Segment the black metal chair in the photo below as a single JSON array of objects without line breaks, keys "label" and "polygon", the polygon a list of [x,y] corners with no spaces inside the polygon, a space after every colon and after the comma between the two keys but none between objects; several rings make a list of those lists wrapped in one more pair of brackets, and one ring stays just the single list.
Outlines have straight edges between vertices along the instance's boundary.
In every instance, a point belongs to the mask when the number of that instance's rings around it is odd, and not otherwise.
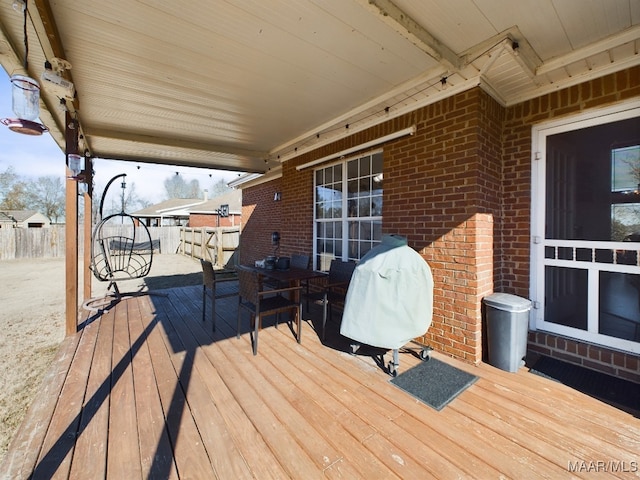
[{"label": "black metal chair", "polygon": [[290,319],[295,318],[297,325],[296,339],[299,344],[301,340],[301,307],[298,292],[301,287],[292,287],[273,289],[264,289],[262,282],[262,275],[252,270],[238,268],[239,292],[237,338],[240,338],[240,331],[242,311],[246,309],[250,314],[250,321],[251,337],[253,354],[257,355],[258,345],[258,334],[264,317],[276,314],[276,328],[279,321],[279,313],[290,312]]},{"label": "black metal chair", "polygon": [[328,277],[324,278],[319,291],[315,291],[305,294],[306,300],[321,305],[323,308],[321,341],[324,341],[326,336],[326,325],[327,319],[332,320],[333,307],[340,304],[344,304],[348,287],[356,265],[353,261],[344,262],[338,259],[335,259],[331,261]]},{"label": "black metal chair", "polygon": [[310,257],[307,255],[295,254],[291,256],[290,265],[293,268],[309,269],[310,260]]},{"label": "black metal chair", "polygon": [[[204,323],[206,319],[206,308],[208,293],[210,290],[211,302],[212,305],[211,310],[212,328],[215,333],[216,327],[216,299],[231,297],[239,295],[238,279],[236,271],[222,270],[216,271],[210,261],[200,259],[203,273],[202,319]],[[224,283],[224,286],[217,287],[219,283]]]}]

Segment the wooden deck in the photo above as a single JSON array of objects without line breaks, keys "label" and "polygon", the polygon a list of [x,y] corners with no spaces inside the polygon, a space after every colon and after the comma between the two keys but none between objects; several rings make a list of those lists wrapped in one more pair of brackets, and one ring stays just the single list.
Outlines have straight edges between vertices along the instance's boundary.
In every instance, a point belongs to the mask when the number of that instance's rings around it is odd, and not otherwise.
[{"label": "wooden deck", "polygon": [[[434,354],[439,358],[482,377],[439,413],[395,387],[372,357],[348,355],[339,343],[323,346],[309,323],[303,325],[302,345],[296,343],[287,325],[267,326],[261,331],[258,356],[252,356],[248,332],[235,339],[236,297],[218,300],[218,331],[212,337],[210,324],[201,322],[201,287],[187,287],[165,291],[169,296],[141,296],[123,301],[65,341],[36,399],[0,467],[0,478],[149,479],[178,478],[212,479],[415,478],[594,478],[594,473],[615,478],[640,478],[640,419],[556,383],[522,370],[516,374],[501,371],[487,365],[471,366]],[[412,354],[400,354],[400,373],[420,361]]]}]

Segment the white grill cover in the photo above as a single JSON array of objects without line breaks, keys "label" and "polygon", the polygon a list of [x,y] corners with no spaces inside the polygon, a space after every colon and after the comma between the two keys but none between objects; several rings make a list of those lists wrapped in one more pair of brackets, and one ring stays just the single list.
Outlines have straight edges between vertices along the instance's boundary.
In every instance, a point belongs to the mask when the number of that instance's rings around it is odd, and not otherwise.
[{"label": "white grill cover", "polygon": [[428,263],[414,250],[407,245],[406,238],[395,235],[384,235],[381,244],[374,248],[362,258],[355,270],[347,293],[340,332],[344,336],[362,344],[391,349],[399,348],[425,333],[431,325],[433,306],[433,277]]}]

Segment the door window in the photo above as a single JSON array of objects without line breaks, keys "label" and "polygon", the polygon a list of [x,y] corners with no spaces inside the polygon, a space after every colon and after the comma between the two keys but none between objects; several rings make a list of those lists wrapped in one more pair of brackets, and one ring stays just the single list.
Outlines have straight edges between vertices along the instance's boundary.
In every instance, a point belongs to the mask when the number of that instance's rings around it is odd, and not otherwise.
[{"label": "door window", "polygon": [[605,115],[579,122],[538,129],[537,137],[540,160],[534,161],[533,199],[532,292],[535,327],[546,330],[634,352],[640,352],[640,110],[633,109],[617,114]]}]

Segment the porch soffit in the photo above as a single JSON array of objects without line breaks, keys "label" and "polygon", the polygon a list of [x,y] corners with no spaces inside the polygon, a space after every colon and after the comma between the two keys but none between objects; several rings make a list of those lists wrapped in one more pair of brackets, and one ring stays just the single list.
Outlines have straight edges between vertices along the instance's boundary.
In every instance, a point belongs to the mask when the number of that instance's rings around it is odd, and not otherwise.
[{"label": "porch soffit", "polygon": [[[523,2],[456,0],[450,2],[397,0],[331,0],[320,3],[310,0],[285,5],[273,0],[252,0],[240,3],[217,1],[197,5],[179,1],[115,1],[29,0],[29,75],[39,79],[46,59],[65,58],[73,67],[64,73],[76,86],[77,98],[65,104],[80,121],[83,149],[95,157],[261,173],[276,169],[283,161],[353,133],[480,84],[503,105],[511,105],[560,88],[640,64],[640,3],[633,0],[570,0],[543,2]],[[8,0],[0,3],[0,61],[8,74],[24,73],[23,17]],[[43,85],[41,118],[59,145],[64,146],[64,111],[54,91]]]}]

